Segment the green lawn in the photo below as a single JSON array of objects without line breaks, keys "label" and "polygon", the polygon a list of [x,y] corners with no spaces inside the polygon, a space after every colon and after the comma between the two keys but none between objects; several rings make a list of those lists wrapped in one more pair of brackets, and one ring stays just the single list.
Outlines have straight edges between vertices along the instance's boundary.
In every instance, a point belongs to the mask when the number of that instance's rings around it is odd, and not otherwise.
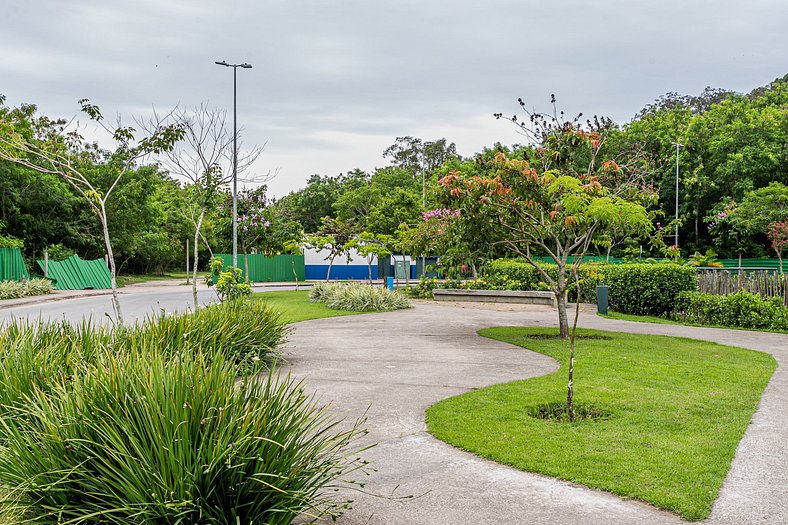
[{"label": "green lawn", "polygon": [[480,330],[480,335],[517,345],[555,358],[563,366],[556,374],[484,388],[439,402],[427,410],[428,429],[438,438],[475,454],[525,470],[571,481],[643,501],[674,512],[691,521],[707,518],[743,434],[777,363],[769,354],[688,339],[578,329],[578,334],[596,337],[578,340],[575,376],[575,400],[582,405],[592,405],[606,413],[608,419],[567,423],[536,419],[528,411],[545,403],[565,403],[568,343],[544,336],[555,330],[508,327]]},{"label": "green lawn", "polygon": [[[117,281],[119,286],[134,284],[152,281],[167,280],[182,280],[185,285],[186,280],[186,276],[185,272],[169,272],[162,274],[129,275],[121,275],[117,276]],[[209,272],[198,272],[198,282],[202,282]]]},{"label": "green lawn", "polygon": [[281,313],[283,319],[289,323],[293,323],[306,320],[330,317],[358,314],[362,312],[356,312],[341,310],[333,310],[321,303],[311,303],[308,298],[309,290],[291,290],[285,291],[262,292],[253,294],[252,299],[265,303]]},{"label": "green lawn", "polygon": [[680,325],[683,324],[678,321],[662,317],[652,316],[643,316],[619,313],[608,310],[608,314],[596,314],[602,317],[610,319],[623,320],[637,322],[644,322],[658,324]]}]

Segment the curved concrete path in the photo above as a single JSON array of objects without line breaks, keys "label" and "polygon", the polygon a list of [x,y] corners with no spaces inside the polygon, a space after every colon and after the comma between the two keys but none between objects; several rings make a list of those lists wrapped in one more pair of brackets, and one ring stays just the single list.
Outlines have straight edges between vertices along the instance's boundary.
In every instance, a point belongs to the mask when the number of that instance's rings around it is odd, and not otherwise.
[{"label": "curved concrete path", "polygon": [[[350,419],[367,414],[368,441],[379,444],[362,455],[377,469],[366,480],[368,493],[352,493],[353,509],[338,521],[346,525],[367,524],[677,524],[680,518],[647,505],[569,483],[499,465],[448,446],[427,433],[423,411],[438,400],[487,385],[546,374],[555,370],[558,363],[545,356],[475,335],[483,327],[509,325],[554,326],[558,317],[553,309],[531,306],[430,303],[424,301],[411,310],[307,321],[296,325],[283,355],[295,376],[303,378],[335,412]],[[788,357],[787,335],[613,321],[583,312],[579,326],[636,333],[686,336],[765,351],[774,355],[780,364],[744,437],[708,523],[719,524],[788,524],[788,377],[784,365]]]}]

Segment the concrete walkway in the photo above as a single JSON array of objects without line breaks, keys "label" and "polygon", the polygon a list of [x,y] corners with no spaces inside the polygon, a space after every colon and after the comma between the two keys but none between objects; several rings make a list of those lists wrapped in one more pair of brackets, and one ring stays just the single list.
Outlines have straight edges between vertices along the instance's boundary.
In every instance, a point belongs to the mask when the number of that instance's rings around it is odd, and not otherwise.
[{"label": "concrete walkway", "polygon": [[[363,454],[378,469],[367,478],[367,493],[352,493],[353,509],[340,519],[341,524],[665,524],[683,523],[678,517],[636,501],[628,501],[606,493],[499,465],[450,447],[427,434],[423,411],[434,402],[483,386],[546,374],[555,370],[558,364],[549,357],[475,335],[479,328],[505,325],[554,326],[558,318],[554,308],[514,305],[421,303],[411,310],[316,320],[297,324],[283,355],[296,376],[304,379],[338,415],[355,418],[367,412],[368,440],[379,444]],[[770,352],[780,364],[744,437],[708,524],[765,524],[788,523],[788,375],[784,366],[788,356],[788,335],[612,321],[583,312],[579,325],[585,327],[640,333],[687,336]]]}]

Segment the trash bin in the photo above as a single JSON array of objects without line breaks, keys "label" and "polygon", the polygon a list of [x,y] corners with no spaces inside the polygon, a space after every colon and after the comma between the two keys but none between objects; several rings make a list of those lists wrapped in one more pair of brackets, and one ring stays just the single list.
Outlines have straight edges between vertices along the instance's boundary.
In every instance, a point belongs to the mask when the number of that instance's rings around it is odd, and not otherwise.
[{"label": "trash bin", "polygon": [[609,287],[602,285],[596,287],[597,297],[597,309],[598,313],[605,315],[608,313],[608,307]]},{"label": "trash bin", "polygon": [[385,282],[386,280],[386,286],[388,290],[393,291],[394,289],[394,278],[392,277],[386,277]]}]

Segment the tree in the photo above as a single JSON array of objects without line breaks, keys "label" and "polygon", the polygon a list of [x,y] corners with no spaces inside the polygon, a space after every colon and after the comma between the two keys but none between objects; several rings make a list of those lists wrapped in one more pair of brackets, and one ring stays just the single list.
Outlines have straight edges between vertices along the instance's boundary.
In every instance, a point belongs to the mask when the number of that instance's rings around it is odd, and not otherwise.
[{"label": "tree", "polygon": [[393,236],[382,234],[377,234],[369,232],[362,232],[355,238],[350,241],[346,246],[350,249],[355,249],[357,253],[366,259],[368,266],[369,283],[372,284],[372,261],[374,257],[380,258],[391,254],[390,246],[393,240]]},{"label": "tree", "polygon": [[[194,226],[193,245],[192,291],[195,310],[198,306],[197,291],[197,280],[199,248],[203,224],[207,213],[218,205],[222,196],[222,191],[233,179],[233,134],[226,124],[226,111],[211,109],[204,103],[190,111],[179,109],[161,119],[157,114],[148,125],[149,129],[156,129],[171,122],[183,131],[183,141],[179,147],[168,150],[161,156],[160,161],[163,167],[172,174],[183,179],[193,193],[192,208],[186,212]],[[259,183],[268,179],[270,175],[247,177],[242,176],[260,156],[263,147],[255,146],[246,151],[238,152],[236,173],[241,175],[240,181],[248,183]]]},{"label": "tree", "polygon": [[[610,121],[595,119],[586,126],[579,124],[579,117],[567,123],[554,111],[552,116],[528,112],[520,101],[529,118],[523,123],[515,116],[509,118],[534,143],[530,159],[511,159],[502,152],[495,155],[493,178],[464,178],[459,174],[450,174],[440,180],[444,193],[453,197],[462,217],[477,210],[477,217],[487,217],[501,234],[497,241],[532,265],[549,285],[556,298],[558,309],[560,338],[569,339],[570,356],[567,395],[567,407],[570,420],[575,418],[573,394],[574,348],[576,326],[579,313],[579,300],[571,333],[567,316],[567,294],[571,277],[579,289],[578,268],[596,236],[613,226],[627,226],[632,233],[643,234],[652,227],[634,176],[624,176],[625,164],[599,158],[611,127]],[[536,253],[547,255],[555,264],[558,271],[553,275],[535,261]],[[477,209],[477,202],[485,205],[483,209]]]},{"label": "tree", "polygon": [[320,251],[327,250],[328,254],[325,259],[329,261],[329,266],[327,270],[326,281],[330,281],[330,275],[334,260],[339,256],[345,255],[350,262],[348,243],[355,237],[357,230],[355,226],[352,222],[324,217],[319,232],[315,235],[308,236],[308,246]]},{"label": "tree", "polygon": [[783,262],[782,255],[783,251],[788,245],[788,220],[770,223],[768,227],[767,234],[773,248],[776,252],[778,257],[780,274],[783,274]]},{"label": "tree", "polygon": [[295,264],[295,255],[302,255],[304,246],[307,242],[302,230],[298,229],[289,240],[284,243],[284,250],[290,255],[291,267],[294,277],[297,291],[299,288],[298,275]]},{"label": "tree", "polygon": [[[101,150],[97,145],[86,140],[75,130],[69,130],[69,122],[39,117],[29,122],[15,120],[13,113],[3,112],[3,119],[0,123],[0,159],[16,163],[32,170],[61,177],[80,195],[100,221],[111,274],[112,302],[118,325],[124,324],[117,293],[116,266],[110,235],[107,208],[107,202],[124,176],[134,169],[140,160],[152,154],[159,154],[172,149],[175,143],[183,137],[184,131],[176,125],[159,126],[137,139],[134,127],[124,126],[119,118],[115,125],[108,125],[98,107],[83,98],[79,102],[83,113],[111,136],[116,148],[111,152]],[[103,188],[95,184],[89,171],[95,165],[110,173],[108,187]]]}]

